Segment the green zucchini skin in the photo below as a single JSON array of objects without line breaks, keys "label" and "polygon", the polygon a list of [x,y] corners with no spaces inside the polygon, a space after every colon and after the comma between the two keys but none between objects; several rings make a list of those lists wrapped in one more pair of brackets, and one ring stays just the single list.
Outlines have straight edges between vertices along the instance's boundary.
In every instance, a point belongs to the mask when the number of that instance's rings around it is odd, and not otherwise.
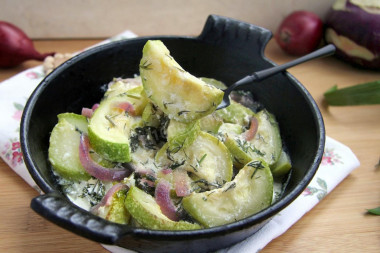
[{"label": "green zucchini skin", "polygon": [[198,193],[193,193],[183,198],[182,203],[185,210],[197,221],[205,227],[212,227],[227,224],[236,221],[254,214],[271,205],[273,194],[273,178],[269,166],[262,160],[253,160],[247,164],[242,168],[231,182],[226,183],[223,187],[209,191]]},{"label": "green zucchini skin", "polygon": [[143,55],[140,64],[140,73],[145,91],[150,100],[162,110],[170,119],[174,119],[181,122],[191,122],[212,113],[221,102],[223,97],[223,91],[210,84],[208,84],[201,79],[194,76],[187,72],[170,56],[170,52],[162,42],[157,40],[154,41],[150,40],[145,45],[143,49]]}]

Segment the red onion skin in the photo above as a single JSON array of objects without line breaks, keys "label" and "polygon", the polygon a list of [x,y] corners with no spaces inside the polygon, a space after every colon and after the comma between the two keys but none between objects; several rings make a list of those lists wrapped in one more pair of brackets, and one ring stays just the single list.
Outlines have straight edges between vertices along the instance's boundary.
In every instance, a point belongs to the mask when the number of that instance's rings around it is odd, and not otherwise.
[{"label": "red onion skin", "polygon": [[322,38],[323,34],[323,23],[321,19],[315,14],[311,12],[305,11],[295,11],[289,15],[283,20],[275,34],[275,39],[280,47],[286,52],[292,55],[303,55],[311,52],[317,48]]},{"label": "red onion skin", "polygon": [[16,66],[27,60],[34,60],[43,61],[46,57],[50,55],[54,55],[54,53],[48,53],[42,54],[36,51],[30,38],[19,28],[9,23],[4,21],[0,21],[0,68],[7,68]]},{"label": "red onion skin", "polygon": [[170,183],[165,180],[161,179],[157,184],[156,186],[155,193],[155,198],[157,203],[160,207],[162,213],[170,219],[174,221],[178,221],[180,219],[179,218],[176,212],[176,208],[171,198],[170,197],[170,192],[171,186],[170,188]]},{"label": "red onion skin", "polygon": [[85,134],[81,134],[80,140],[79,151],[79,155],[80,161],[85,170],[91,175],[100,180],[107,181],[119,181],[130,175],[132,171],[125,169],[109,169],[101,166],[93,161],[89,153],[89,149],[90,145],[89,142],[89,138]]},{"label": "red onion skin", "polygon": [[[347,1],[344,10],[338,10],[331,8],[326,17],[326,29],[333,29],[338,35],[343,36],[351,40],[357,44],[367,49],[373,53],[375,57],[373,60],[367,60],[360,57],[350,56],[342,49],[338,47],[335,55],[339,58],[356,66],[372,69],[380,69],[380,12],[376,13],[370,13],[355,5],[348,1]],[[329,43],[333,43],[326,38]]]}]

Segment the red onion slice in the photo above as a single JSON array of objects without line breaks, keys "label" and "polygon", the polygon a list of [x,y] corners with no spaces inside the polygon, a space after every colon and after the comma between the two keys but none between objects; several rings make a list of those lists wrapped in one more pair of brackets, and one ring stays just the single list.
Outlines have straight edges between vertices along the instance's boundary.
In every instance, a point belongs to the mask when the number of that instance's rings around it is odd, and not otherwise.
[{"label": "red onion slice", "polygon": [[95,103],[92,107],[91,109],[94,111],[99,107],[99,103]]},{"label": "red onion slice", "polygon": [[103,206],[107,206],[111,205],[114,194],[115,194],[119,191],[124,189],[128,189],[128,186],[122,183],[118,183],[118,184],[113,185],[107,192],[102,199],[98,204],[91,208],[91,212],[95,214],[99,213],[98,212],[98,209]]},{"label": "red onion slice", "polygon": [[80,161],[85,170],[91,175],[100,180],[107,181],[119,181],[130,175],[131,173],[128,169],[112,169],[106,168],[94,162],[91,157],[89,151],[90,144],[89,143],[89,139],[87,135],[81,134],[80,140],[79,151],[79,155]]},{"label": "red onion slice", "polygon": [[94,111],[93,110],[93,109],[83,107],[81,113],[81,115],[86,116],[84,117],[91,118],[92,116]]},{"label": "red onion slice", "polygon": [[132,116],[135,116],[135,109],[133,105],[131,103],[127,102],[121,102],[119,103],[115,106],[115,107],[119,108],[123,110]]},{"label": "red onion slice", "polygon": [[179,219],[176,212],[176,208],[171,198],[170,197],[170,183],[165,180],[161,179],[156,186],[155,193],[155,198],[157,203],[160,207],[162,213],[170,219],[174,221],[178,221]]},{"label": "red onion slice", "polygon": [[182,197],[186,196],[190,194],[190,190],[188,182],[188,176],[186,171],[184,170],[174,170],[173,173],[174,183],[176,194],[177,196]]},{"label": "red onion slice", "polygon": [[166,168],[164,169],[161,170],[161,171],[164,175],[168,175],[168,174],[172,173],[172,169]]},{"label": "red onion slice", "polygon": [[252,117],[251,120],[250,124],[250,128],[245,132],[244,133],[244,138],[248,141],[252,140],[255,136],[257,132],[258,128],[258,120],[254,117]]}]

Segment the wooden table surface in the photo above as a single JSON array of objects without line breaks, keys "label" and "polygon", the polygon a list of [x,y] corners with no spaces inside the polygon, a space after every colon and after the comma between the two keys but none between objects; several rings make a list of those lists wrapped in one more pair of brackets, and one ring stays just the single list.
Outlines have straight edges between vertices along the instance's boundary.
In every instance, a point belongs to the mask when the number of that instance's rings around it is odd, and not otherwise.
[{"label": "wooden table surface", "polygon": [[[380,252],[380,217],[366,214],[366,209],[380,206],[380,169],[376,167],[380,158],[380,105],[369,106],[325,107],[322,102],[323,92],[335,84],[342,87],[375,80],[380,80],[380,72],[356,69],[345,63],[331,57],[317,60],[293,68],[289,71],[305,85],[319,105],[324,118],[327,135],[343,143],[351,148],[361,162],[361,166],[355,170],[313,209],[303,217],[285,233],[271,242],[262,251],[263,253],[276,252]],[[0,252],[108,252],[98,244],[77,236],[45,220],[33,212],[29,207],[31,199],[39,194],[30,187],[0,159]],[[35,41],[35,47],[42,52],[53,51],[63,53],[74,52],[94,44],[100,40],[53,40],[51,41]],[[266,56],[279,64],[283,63],[294,58],[284,54],[272,40],[266,50]],[[15,68],[4,70],[0,68],[0,82],[26,69],[41,64],[34,61],[29,61]]]}]

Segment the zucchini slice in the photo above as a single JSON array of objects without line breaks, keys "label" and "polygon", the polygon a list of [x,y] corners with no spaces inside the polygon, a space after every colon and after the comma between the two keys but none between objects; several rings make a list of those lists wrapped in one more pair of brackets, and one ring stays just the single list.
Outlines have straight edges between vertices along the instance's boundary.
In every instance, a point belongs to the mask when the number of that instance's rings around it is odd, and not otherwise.
[{"label": "zucchini slice", "polygon": [[201,130],[200,131],[200,126],[199,121],[194,121],[190,123],[184,123],[174,120],[170,120],[167,131],[167,137],[169,144],[169,148],[172,150],[178,150],[182,148],[185,148],[189,146],[194,142]]},{"label": "zucchini slice", "polygon": [[110,205],[109,210],[105,218],[106,219],[113,222],[121,224],[128,224],[129,221],[131,216],[127,210],[124,203],[126,198],[127,194],[126,190],[123,190],[116,192],[113,197],[111,207]]},{"label": "zucchini slice", "polygon": [[58,122],[53,129],[50,138],[50,143],[48,151],[49,160],[52,165],[54,171],[62,177],[66,179],[77,181],[78,180],[88,180],[91,176],[86,172],[81,163],[79,157],[79,150],[80,136],[81,132],[87,132],[87,118],[81,115],[69,113],[58,114]]},{"label": "zucchini slice", "polygon": [[160,110],[155,106],[151,103],[149,102],[145,107],[142,114],[142,120],[144,125],[146,126],[159,127],[161,120],[164,116],[162,111]]},{"label": "zucchini slice", "polygon": [[136,117],[128,113],[118,105],[125,103],[129,103],[132,105],[138,105],[133,108],[145,107],[140,103],[145,103],[140,100],[131,98],[124,96],[115,96],[102,101],[99,106],[95,111],[90,121],[89,128],[89,137],[92,148],[99,154],[108,160],[116,162],[130,162],[131,159],[130,154],[130,147],[129,143],[130,131],[138,125],[141,120],[141,117]]},{"label": "zucchini slice", "polygon": [[172,169],[182,168],[193,174],[199,179],[206,180],[211,185],[222,185],[226,182],[231,181],[233,172],[232,156],[225,145],[215,137],[205,132],[201,131],[191,145],[186,148],[171,150],[168,142],[157,152],[155,160],[157,165],[163,167],[168,167]]},{"label": "zucchini slice", "polygon": [[192,230],[199,229],[202,227],[200,225],[184,221],[180,221],[176,222],[171,220],[162,213],[160,207],[152,196],[146,193],[135,186],[132,186],[129,190],[125,201],[125,205],[128,211],[135,220],[142,226],[146,228],[160,230]]},{"label": "zucchini slice", "polygon": [[232,181],[227,183],[221,188],[216,189],[199,193],[194,192],[183,198],[182,203],[185,210],[197,221],[205,227],[212,227],[227,224],[245,218],[258,212],[270,206],[272,202],[273,192],[273,178],[269,167],[263,160],[254,160],[245,165],[238,173]]},{"label": "zucchini slice", "polygon": [[145,45],[143,49],[143,56],[140,62],[140,73],[145,91],[147,95],[170,119],[174,119],[181,122],[190,122],[198,119],[212,113],[221,102],[224,92],[212,85],[208,84],[187,72],[174,60],[166,46],[160,40],[149,40]]},{"label": "zucchini slice", "polygon": [[291,161],[291,160],[288,154],[283,149],[277,162],[272,166],[271,165],[271,170],[274,177],[280,177],[287,174],[291,169],[292,168]]},{"label": "zucchini slice", "polygon": [[265,110],[263,110],[255,115],[258,121],[258,128],[254,138],[249,141],[245,140],[242,135],[235,135],[227,136],[224,142],[234,157],[234,163],[236,167],[241,167],[245,164],[254,159],[261,158],[270,166],[277,162],[281,154],[282,148],[282,143],[280,135],[279,128],[277,122],[272,114]]},{"label": "zucchini slice", "polygon": [[223,122],[227,123],[231,123],[238,124],[244,126],[248,125],[249,122],[251,117],[255,115],[253,111],[239,103],[236,102],[232,100],[230,105],[227,107],[223,109],[219,110],[215,112],[216,115],[223,119]]},{"label": "zucchini slice", "polygon": [[213,113],[208,115],[200,119],[200,126],[201,130],[210,133],[217,134],[220,126],[223,124],[223,120],[218,116],[217,117],[216,112]]},{"label": "zucchini slice", "polygon": [[139,98],[143,89],[142,83],[141,81],[141,77],[137,77],[133,78],[129,78],[125,79],[118,78],[114,78],[114,80],[108,84],[108,87],[106,93],[104,94],[104,98],[109,98],[125,94],[131,97],[135,98]]}]

